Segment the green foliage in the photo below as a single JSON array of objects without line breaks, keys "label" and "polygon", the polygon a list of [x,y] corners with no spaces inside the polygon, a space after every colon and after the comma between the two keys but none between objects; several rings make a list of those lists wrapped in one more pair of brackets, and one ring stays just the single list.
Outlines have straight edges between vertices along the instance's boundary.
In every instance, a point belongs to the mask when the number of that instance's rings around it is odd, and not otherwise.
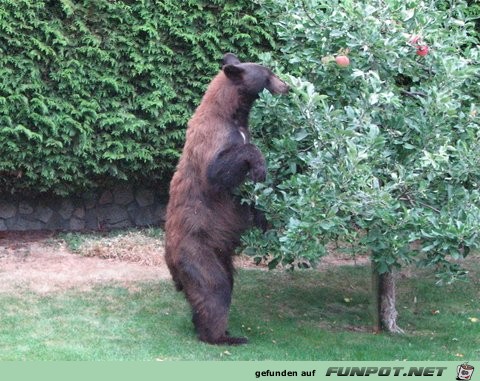
[{"label": "green foliage", "polygon": [[[266,254],[273,256],[272,267],[278,263],[303,266],[325,254],[328,241],[340,240],[344,246],[371,253],[380,274],[418,257],[423,264],[434,264],[454,277],[460,274],[450,261],[467,255],[471,249],[480,247],[480,181],[479,64],[480,54],[472,23],[466,15],[467,3],[452,1],[446,10],[437,9],[434,3],[420,1],[372,0],[360,3],[348,0],[330,2],[317,0],[301,1],[264,1],[264,9],[275,17],[283,53],[277,64],[298,76],[289,78],[294,91],[288,99],[279,99],[265,95],[257,107],[252,124],[259,128],[257,136],[267,154],[270,173],[267,183],[249,187],[246,200],[256,199],[257,205],[266,211],[273,227],[262,241],[256,231],[245,238],[249,253],[260,259]],[[430,51],[426,56],[418,56],[411,36],[421,36],[421,43],[428,44]],[[337,66],[334,56],[348,54],[351,64],[347,67]],[[268,54],[262,58],[274,66]]]},{"label": "green foliage", "polygon": [[0,191],[54,192],[64,194],[100,185],[113,180],[158,180],[169,174],[176,162],[183,140],[186,123],[212,76],[219,69],[219,61],[225,51],[235,51],[242,57],[254,60],[260,50],[271,48],[273,41],[264,20],[256,14],[257,4],[246,1],[136,1],[84,0],[80,1],[22,0],[0,0]]}]

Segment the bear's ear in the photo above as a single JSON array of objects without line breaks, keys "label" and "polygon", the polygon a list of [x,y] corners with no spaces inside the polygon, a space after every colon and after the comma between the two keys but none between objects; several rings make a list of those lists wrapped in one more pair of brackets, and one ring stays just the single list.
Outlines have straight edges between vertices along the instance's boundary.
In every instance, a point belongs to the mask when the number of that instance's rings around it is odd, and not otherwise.
[{"label": "bear's ear", "polygon": [[230,79],[234,81],[237,81],[242,79],[242,75],[244,71],[245,70],[241,67],[237,65],[232,64],[228,64],[224,66],[223,65],[223,70],[226,76]]},{"label": "bear's ear", "polygon": [[231,53],[226,53],[223,58],[222,62],[222,66],[224,66],[230,64],[238,64],[242,63],[240,61],[235,54]]}]

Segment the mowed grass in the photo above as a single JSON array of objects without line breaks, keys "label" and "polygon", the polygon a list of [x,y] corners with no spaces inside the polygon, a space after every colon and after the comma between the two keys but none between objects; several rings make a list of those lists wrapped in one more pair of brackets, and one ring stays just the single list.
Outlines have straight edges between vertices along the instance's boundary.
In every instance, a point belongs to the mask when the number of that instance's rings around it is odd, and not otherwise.
[{"label": "mowed grass", "polygon": [[197,342],[191,325],[189,308],[181,293],[176,292],[170,282],[140,283],[128,288],[114,284],[106,284],[89,291],[66,291],[43,295],[19,289],[14,293],[0,294],[1,313],[0,318],[0,360],[270,360],[451,360],[466,361],[480,358],[480,280],[480,264],[472,261],[469,265],[470,282],[440,287],[435,285],[434,278],[429,272],[413,270],[399,279],[397,287],[398,297],[399,325],[407,331],[405,335],[373,334],[371,327],[370,266],[338,266],[322,271],[307,270],[290,273],[253,270],[240,270],[237,275],[230,321],[231,334],[248,336],[250,344],[238,347],[212,346]]}]

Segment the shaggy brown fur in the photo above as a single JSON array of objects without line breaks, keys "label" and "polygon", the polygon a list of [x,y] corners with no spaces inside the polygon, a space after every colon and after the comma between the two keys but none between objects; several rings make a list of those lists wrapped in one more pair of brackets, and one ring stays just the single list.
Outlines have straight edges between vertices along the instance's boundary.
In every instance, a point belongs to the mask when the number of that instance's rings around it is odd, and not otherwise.
[{"label": "shaggy brown fur", "polygon": [[183,152],[170,185],[170,197],[167,209],[166,232],[166,260],[177,289],[183,290],[193,310],[193,321],[200,340],[214,344],[245,344],[247,339],[231,337],[226,332],[233,285],[233,271],[232,256],[240,241],[240,235],[253,223],[255,216],[251,209],[241,205],[231,191],[243,182],[248,174],[253,181],[264,181],[266,172],[265,161],[257,147],[250,143],[248,128],[249,112],[259,92],[266,88],[273,93],[286,93],[289,87],[276,77],[268,68],[252,63],[241,63],[233,54],[229,53],[224,57],[222,70],[211,82],[198,108],[189,122]]}]

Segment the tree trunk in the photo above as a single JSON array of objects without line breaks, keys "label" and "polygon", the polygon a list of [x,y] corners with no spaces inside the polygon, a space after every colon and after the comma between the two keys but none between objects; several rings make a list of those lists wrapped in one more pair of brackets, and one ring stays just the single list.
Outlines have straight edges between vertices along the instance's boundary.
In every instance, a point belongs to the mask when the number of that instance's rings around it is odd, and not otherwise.
[{"label": "tree trunk", "polygon": [[374,325],[375,332],[379,332],[383,331],[393,333],[402,333],[404,332],[397,324],[396,296],[395,275],[393,272],[389,272],[381,274],[378,273],[373,262],[372,263],[372,268],[373,290],[375,296]]}]

